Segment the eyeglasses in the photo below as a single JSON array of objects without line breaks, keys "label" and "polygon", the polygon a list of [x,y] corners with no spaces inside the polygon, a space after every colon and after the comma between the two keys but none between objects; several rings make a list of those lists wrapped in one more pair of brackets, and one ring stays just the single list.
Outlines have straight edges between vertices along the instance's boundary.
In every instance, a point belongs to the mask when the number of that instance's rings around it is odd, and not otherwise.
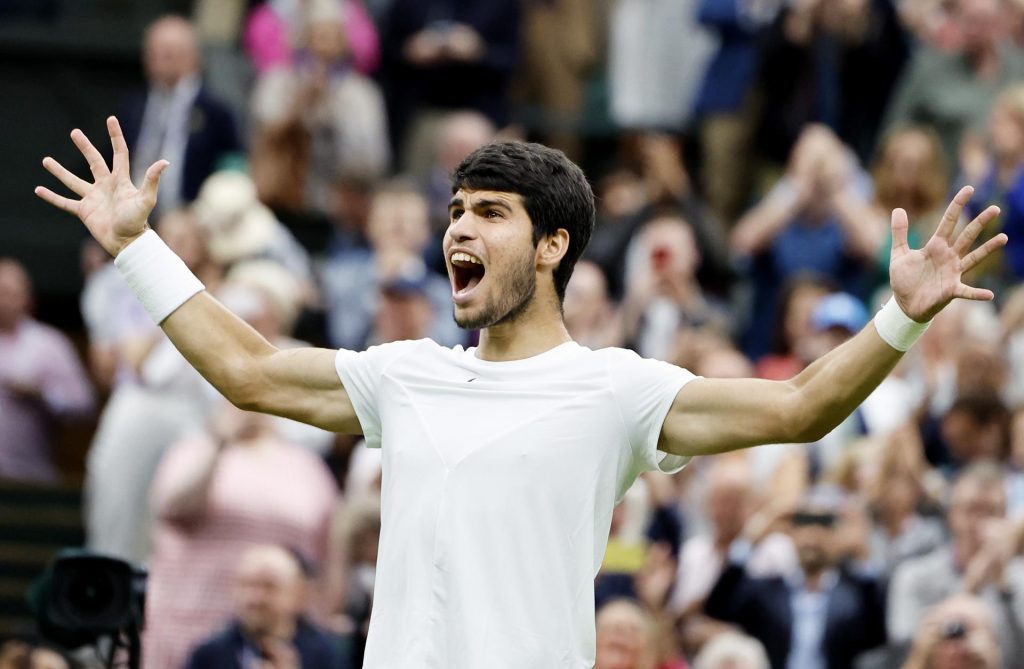
[{"label": "eyeglasses", "polygon": [[797,526],[819,526],[829,528],[833,527],[836,522],[836,515],[830,513],[796,512],[791,517],[792,523]]}]

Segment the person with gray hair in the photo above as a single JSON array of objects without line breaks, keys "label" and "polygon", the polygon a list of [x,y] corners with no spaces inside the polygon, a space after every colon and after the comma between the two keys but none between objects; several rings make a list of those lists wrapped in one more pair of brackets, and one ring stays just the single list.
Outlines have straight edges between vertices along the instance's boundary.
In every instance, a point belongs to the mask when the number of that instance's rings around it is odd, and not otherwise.
[{"label": "person with gray hair", "polygon": [[714,637],[706,643],[694,660],[693,669],[769,669],[770,665],[763,646],[760,642],[749,636],[734,632],[724,632]]}]

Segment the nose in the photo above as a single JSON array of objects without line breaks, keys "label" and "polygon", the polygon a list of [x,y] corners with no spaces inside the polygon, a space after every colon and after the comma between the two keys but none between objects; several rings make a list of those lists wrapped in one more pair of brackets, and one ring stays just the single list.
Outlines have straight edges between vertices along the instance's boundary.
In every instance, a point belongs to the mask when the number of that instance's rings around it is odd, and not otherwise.
[{"label": "nose", "polygon": [[454,242],[462,242],[476,237],[476,233],[474,216],[472,212],[467,210],[461,213],[458,218],[452,219],[447,230],[448,234]]}]

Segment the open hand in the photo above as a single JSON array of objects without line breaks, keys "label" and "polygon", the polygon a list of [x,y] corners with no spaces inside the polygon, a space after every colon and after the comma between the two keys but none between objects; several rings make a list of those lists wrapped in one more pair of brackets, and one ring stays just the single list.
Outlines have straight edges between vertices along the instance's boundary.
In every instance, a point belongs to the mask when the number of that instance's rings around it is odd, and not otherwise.
[{"label": "open hand", "polygon": [[76,176],[51,157],[45,157],[42,166],[82,199],[76,200],[61,196],[42,186],[35,188],[35,194],[47,202],[78,217],[101,246],[109,253],[114,256],[147,229],[147,218],[155,205],[160,175],[169,163],[165,160],[158,161],[148,168],[141,189],[131,184],[128,149],[117,119],[112,116],[107,119],[107,127],[113,148],[112,169],[108,167],[101,154],[78,128],[71,132],[71,138],[87,161],[95,182],[91,183]]},{"label": "open hand", "polygon": [[910,249],[907,238],[909,224],[906,212],[902,208],[892,211],[892,249],[890,267],[890,283],[895,299],[906,315],[918,322],[927,322],[955,298],[986,301],[994,298],[990,290],[965,285],[961,280],[961,276],[1007,242],[1007,235],[1000,233],[971,252],[971,246],[985,226],[1000,214],[999,207],[990,206],[954,236],[954,229],[964,207],[973,195],[974,189],[966,185],[956,195],[943,216],[935,233],[922,249]]}]

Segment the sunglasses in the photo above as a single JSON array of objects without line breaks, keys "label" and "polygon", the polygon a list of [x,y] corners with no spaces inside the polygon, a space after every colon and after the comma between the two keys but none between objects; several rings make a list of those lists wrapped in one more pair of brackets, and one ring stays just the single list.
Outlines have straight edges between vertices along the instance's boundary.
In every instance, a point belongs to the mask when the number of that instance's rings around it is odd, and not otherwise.
[{"label": "sunglasses", "polygon": [[837,518],[835,514],[828,513],[796,512],[791,516],[791,520],[794,525],[801,526],[818,526],[830,528],[835,525]]}]

